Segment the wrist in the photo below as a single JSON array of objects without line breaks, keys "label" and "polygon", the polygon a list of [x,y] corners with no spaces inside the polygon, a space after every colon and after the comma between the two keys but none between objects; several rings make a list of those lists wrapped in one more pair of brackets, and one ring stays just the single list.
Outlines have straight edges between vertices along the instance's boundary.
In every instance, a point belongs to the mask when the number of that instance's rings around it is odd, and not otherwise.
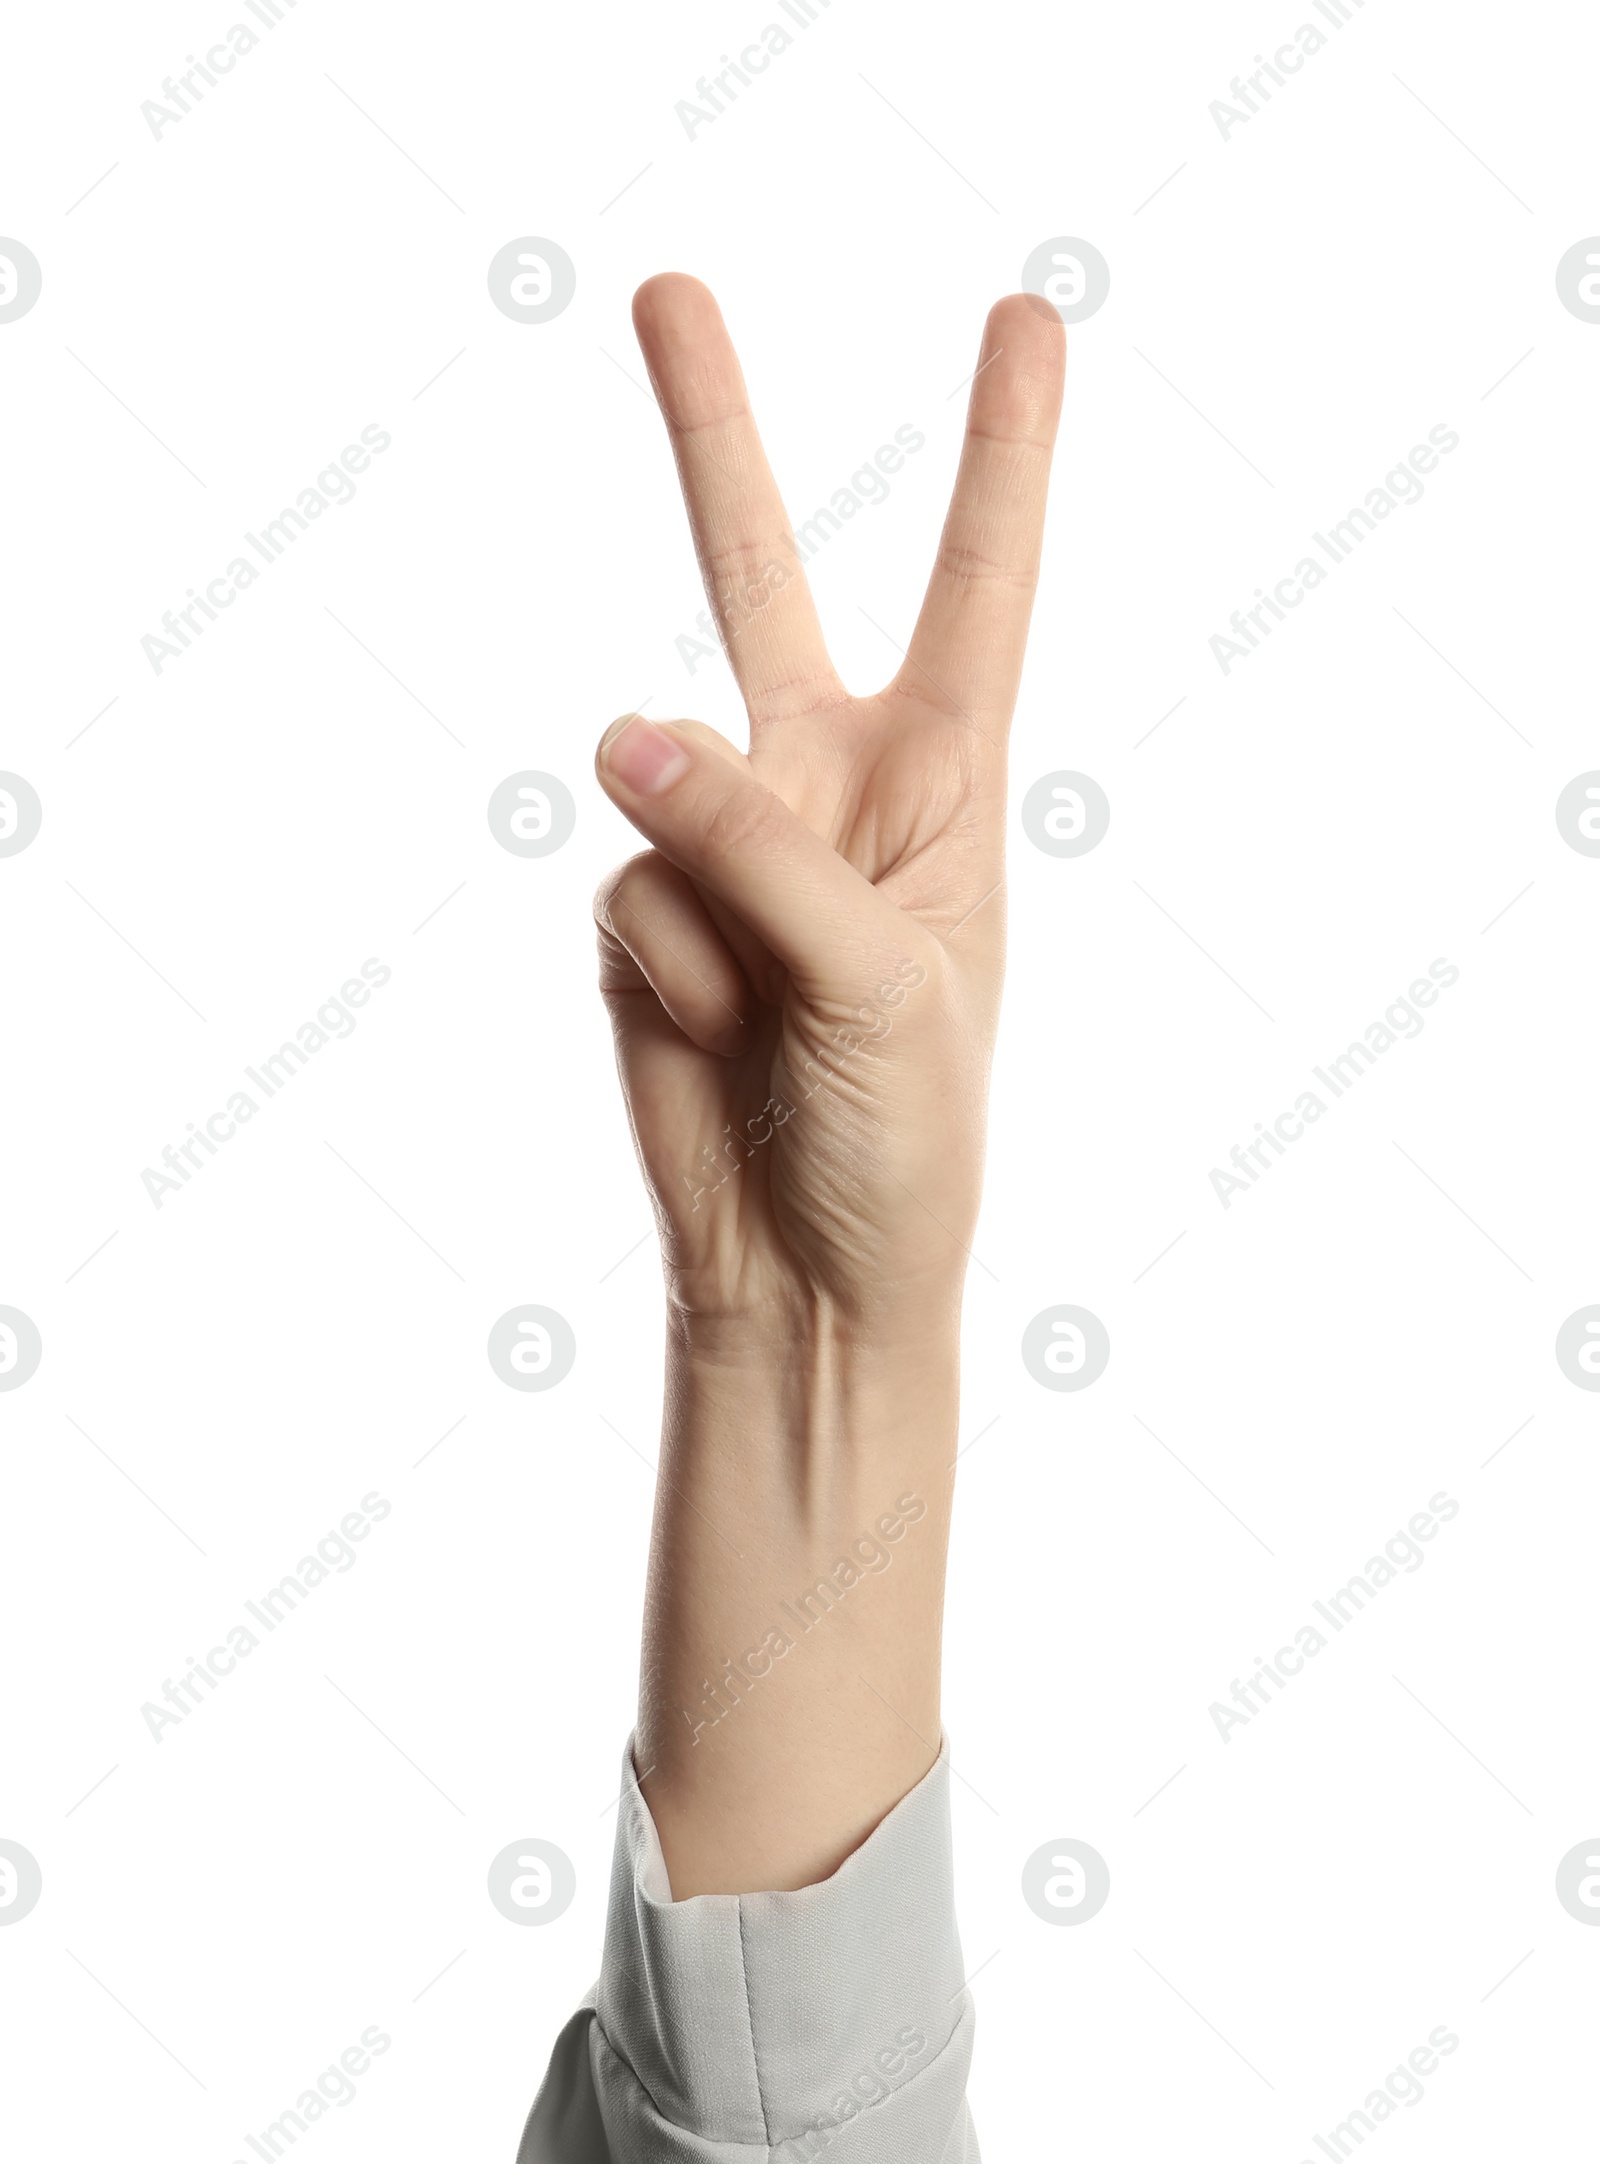
[{"label": "wrist", "polygon": [[674,1481],[729,1486],[791,1529],[836,1530],[868,1508],[881,1511],[888,1489],[918,1484],[945,1517],[959,1410],[959,1336],[953,1319],[867,1336],[831,1318],[813,1318],[783,1333],[729,1329],[669,1337],[663,1449]]},{"label": "wrist", "polygon": [[936,1451],[938,1434],[956,1418],[959,1389],[959,1299],[939,1311],[924,1310],[889,1327],[880,1319],[872,1328],[832,1310],[773,1312],[759,1318],[669,1323],[666,1365],[668,1435],[689,1444],[721,1431],[766,1436],[786,1458],[883,1459],[922,1437]]},{"label": "wrist", "polygon": [[963,1284],[961,1275],[947,1274],[904,1290],[882,1291],[846,1300],[793,1286],[763,1289],[746,1304],[719,1303],[714,1307],[669,1296],[667,1315],[667,1360],[748,1374],[836,1376],[843,1385],[889,1366],[913,1372],[939,1362],[959,1345]]}]

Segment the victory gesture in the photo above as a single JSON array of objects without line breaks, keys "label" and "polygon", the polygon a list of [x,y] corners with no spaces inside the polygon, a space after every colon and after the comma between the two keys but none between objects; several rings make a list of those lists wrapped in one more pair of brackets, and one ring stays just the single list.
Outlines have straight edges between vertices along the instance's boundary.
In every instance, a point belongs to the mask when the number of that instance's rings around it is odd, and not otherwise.
[{"label": "victory gesture", "polygon": [[623,717],[603,737],[596,762],[601,786],[652,846],[611,875],[597,899],[603,978],[633,1130],[661,1227],[674,1329],[707,1342],[729,1326],[779,1333],[819,1321],[881,1326],[954,1308],[979,1199],[985,1095],[1002,971],[1005,748],[1037,578],[1050,461],[1061,397],[1065,337],[1054,310],[1031,295],[1011,296],[990,312],[973,380],[965,444],[932,578],[903,666],[880,694],[851,698],[832,667],[781,499],[764,456],[737,360],[713,297],[694,279],[669,273],[639,289],[634,321],[673,448],[707,592],[750,717],[748,756],[702,723]]}]

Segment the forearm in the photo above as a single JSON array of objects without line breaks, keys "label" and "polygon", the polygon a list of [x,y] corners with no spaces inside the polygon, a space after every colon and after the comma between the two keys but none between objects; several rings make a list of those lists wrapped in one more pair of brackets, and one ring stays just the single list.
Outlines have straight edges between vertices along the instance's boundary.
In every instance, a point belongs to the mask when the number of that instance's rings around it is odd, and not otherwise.
[{"label": "forearm", "polygon": [[814,1317],[785,1328],[722,1326],[713,1345],[674,1327],[668,1353],[662,1449],[645,1616],[637,1763],[676,1895],[794,1889],[827,1877],[931,1766],[938,1752],[940,1636],[957,1414],[956,1295],[925,1305],[904,1329],[874,1326],[869,1335]]}]

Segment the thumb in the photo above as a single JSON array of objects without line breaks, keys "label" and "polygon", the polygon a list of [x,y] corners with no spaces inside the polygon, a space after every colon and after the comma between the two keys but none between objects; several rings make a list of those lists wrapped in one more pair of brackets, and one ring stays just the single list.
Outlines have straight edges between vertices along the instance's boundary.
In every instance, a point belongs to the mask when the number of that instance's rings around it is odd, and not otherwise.
[{"label": "thumb", "polygon": [[612,724],[597,749],[597,775],[608,796],[655,848],[739,916],[798,980],[817,989],[904,946],[911,928],[903,913],[741,763],[726,760],[683,726],[658,725],[631,714]]}]

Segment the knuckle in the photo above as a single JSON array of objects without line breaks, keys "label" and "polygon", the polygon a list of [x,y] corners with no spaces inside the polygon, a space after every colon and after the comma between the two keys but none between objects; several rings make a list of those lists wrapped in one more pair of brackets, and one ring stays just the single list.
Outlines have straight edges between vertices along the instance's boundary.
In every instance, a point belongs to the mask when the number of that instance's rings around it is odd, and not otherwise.
[{"label": "knuckle", "polygon": [[649,894],[658,887],[660,871],[667,869],[665,862],[654,849],[640,852],[612,868],[600,882],[593,899],[593,912],[596,923],[603,931],[615,931],[615,917],[641,908]]},{"label": "knuckle", "polygon": [[1007,430],[969,423],[967,433],[971,438],[1007,449],[1025,451],[1047,456],[1053,449],[1053,442],[1013,430]]},{"label": "knuckle", "polygon": [[936,562],[938,571],[956,581],[971,585],[996,584],[1010,587],[1031,595],[1037,587],[1037,573],[1032,567],[999,560],[978,548],[955,541],[947,541],[941,545]]},{"label": "knuckle", "polygon": [[702,826],[702,843],[709,856],[716,859],[760,853],[776,844],[786,828],[790,815],[776,794],[757,784],[730,791],[708,810]]},{"label": "knuckle", "polygon": [[739,536],[719,546],[707,549],[704,559],[706,568],[719,580],[725,577],[743,577],[747,583],[762,583],[775,569],[782,572],[798,560],[786,537]]}]

